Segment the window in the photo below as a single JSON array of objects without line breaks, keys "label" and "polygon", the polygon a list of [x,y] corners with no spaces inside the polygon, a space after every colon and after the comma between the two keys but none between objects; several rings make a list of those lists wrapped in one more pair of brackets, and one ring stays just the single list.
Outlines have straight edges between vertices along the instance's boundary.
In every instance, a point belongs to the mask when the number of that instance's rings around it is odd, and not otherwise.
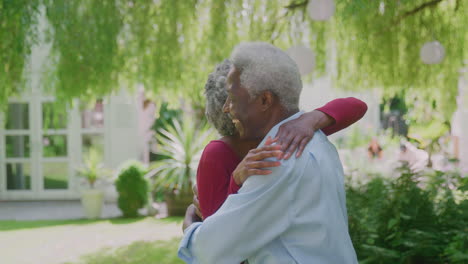
[{"label": "window", "polygon": [[7,190],[31,190],[31,170],[29,162],[25,162],[21,163],[6,163],[7,186]]},{"label": "window", "polygon": [[93,129],[100,129],[104,128],[104,106],[103,101],[102,99],[98,99],[94,104],[88,104],[82,103],[80,108],[82,109],[81,114],[81,125],[82,129],[86,130]]},{"label": "window", "polygon": [[86,104],[82,103],[80,107],[81,111],[81,137],[82,155],[86,155],[92,149],[96,150],[100,154],[102,162],[104,159],[104,154],[105,150],[104,145],[104,103],[102,99],[98,99],[91,103]]},{"label": "window", "polygon": [[6,158],[29,158],[30,156],[30,139],[29,135],[7,135],[6,137],[5,135],[6,153]]},{"label": "window", "polygon": [[43,185],[43,190],[61,190],[68,189],[69,185],[69,171],[68,148],[68,133],[67,129],[68,125],[67,110],[65,106],[52,102],[47,101],[42,103],[42,136],[41,140],[42,150],[42,156],[41,161]]},{"label": "window", "polygon": [[44,189],[48,190],[55,189],[68,189],[68,162],[44,162],[42,167],[43,169]]},{"label": "window", "polygon": [[6,190],[31,190],[32,186],[31,177],[31,148],[29,110],[29,103],[25,102],[13,102],[8,105],[8,108],[5,114],[4,130],[4,142],[5,146],[3,154],[5,158],[4,166],[6,178]]},{"label": "window", "polygon": [[8,110],[5,117],[5,129],[8,130],[28,130],[29,128],[29,104],[27,103],[10,103],[8,107]]}]

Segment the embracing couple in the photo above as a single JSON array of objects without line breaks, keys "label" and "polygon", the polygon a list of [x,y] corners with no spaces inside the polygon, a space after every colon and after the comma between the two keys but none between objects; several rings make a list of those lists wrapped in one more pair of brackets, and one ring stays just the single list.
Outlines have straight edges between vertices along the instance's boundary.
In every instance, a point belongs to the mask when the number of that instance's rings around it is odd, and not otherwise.
[{"label": "embracing couple", "polygon": [[207,100],[206,115],[222,136],[219,140],[214,140],[207,145],[201,158],[197,174],[197,195],[194,199],[195,204],[188,207],[184,223],[184,236],[178,251],[179,257],[188,263],[215,264],[239,264],[243,262],[251,264],[328,263],[344,264],[357,262],[356,255],[349,235],[344,184],[343,169],[335,147],[329,142],[326,136],[344,128],[360,119],[367,110],[366,104],[354,98],[337,99],[316,110],[306,113],[300,112],[298,106],[302,83],[297,65],[284,51],[270,44],[255,42],[239,44],[232,53],[231,59],[224,62],[211,74],[205,87]]}]

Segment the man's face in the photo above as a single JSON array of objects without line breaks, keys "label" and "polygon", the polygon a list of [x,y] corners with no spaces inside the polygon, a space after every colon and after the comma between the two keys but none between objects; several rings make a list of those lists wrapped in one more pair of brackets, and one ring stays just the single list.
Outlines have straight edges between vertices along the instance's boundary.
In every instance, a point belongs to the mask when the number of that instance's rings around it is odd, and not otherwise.
[{"label": "man's face", "polygon": [[237,131],[242,139],[256,139],[262,136],[260,133],[264,118],[261,118],[261,110],[260,112],[257,98],[252,98],[245,87],[241,86],[240,77],[240,72],[234,67],[232,67],[227,78],[227,87],[228,97],[222,111],[230,114]]}]

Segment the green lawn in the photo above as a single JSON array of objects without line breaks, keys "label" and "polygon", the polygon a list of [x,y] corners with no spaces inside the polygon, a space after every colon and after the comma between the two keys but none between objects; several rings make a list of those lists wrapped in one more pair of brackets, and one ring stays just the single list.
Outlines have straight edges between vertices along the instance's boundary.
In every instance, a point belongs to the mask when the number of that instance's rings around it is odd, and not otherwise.
[{"label": "green lawn", "polygon": [[166,241],[146,242],[140,241],[132,243],[131,245],[115,249],[111,249],[101,250],[95,253],[83,256],[79,262],[69,262],[65,264],[156,264],[183,264],[184,262],[179,259],[176,253],[180,239],[172,239],[174,240]]}]

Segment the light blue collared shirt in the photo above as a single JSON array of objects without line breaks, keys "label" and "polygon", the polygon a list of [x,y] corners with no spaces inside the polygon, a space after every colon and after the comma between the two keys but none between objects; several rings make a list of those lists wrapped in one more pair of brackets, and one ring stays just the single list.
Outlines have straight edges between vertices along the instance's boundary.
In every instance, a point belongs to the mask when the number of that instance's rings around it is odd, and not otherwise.
[{"label": "light blue collared shirt", "polygon": [[[219,210],[202,223],[195,223],[187,228],[178,252],[179,257],[189,264],[238,264],[247,259],[250,264],[287,264],[291,263],[312,264],[353,264],[358,263],[348,231],[348,227],[343,170],[337,151],[322,132],[318,130],[299,158],[292,157],[288,160],[281,160],[281,166],[272,168],[272,174],[264,176],[258,175],[249,177],[237,194],[230,195]],[[301,111],[274,126],[265,138],[275,136],[281,124],[302,115]]]}]

